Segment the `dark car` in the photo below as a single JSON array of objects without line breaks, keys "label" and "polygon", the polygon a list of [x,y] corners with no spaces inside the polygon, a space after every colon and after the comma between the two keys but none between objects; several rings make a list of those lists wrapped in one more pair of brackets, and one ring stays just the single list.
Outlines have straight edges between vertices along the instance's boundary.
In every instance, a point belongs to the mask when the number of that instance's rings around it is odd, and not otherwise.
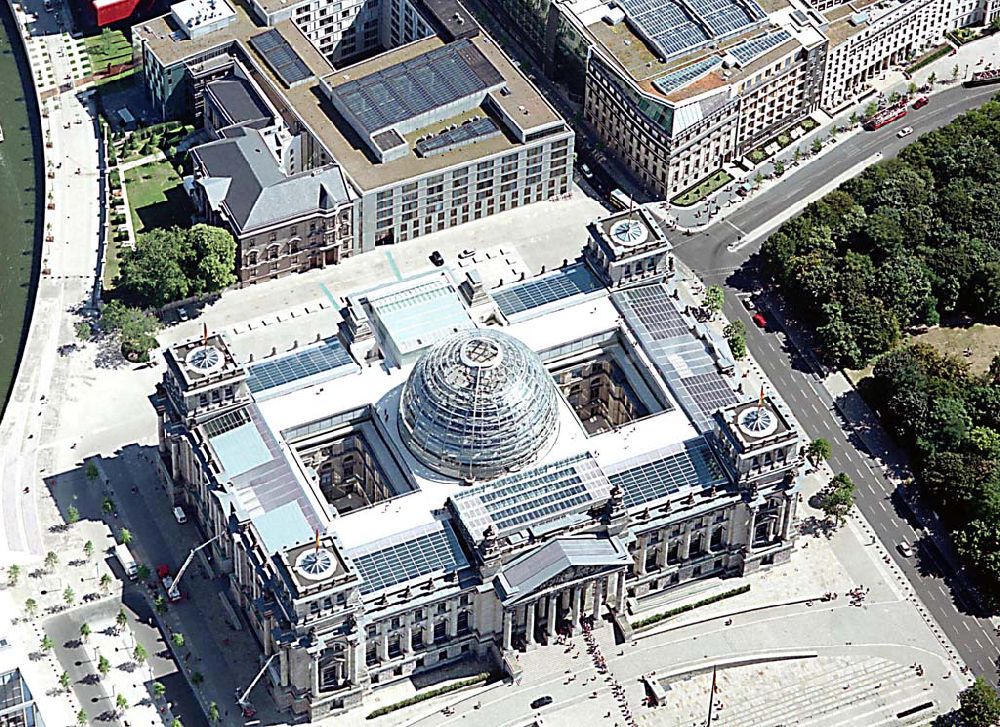
[{"label": "dark car", "polygon": [[546,695],[536,699],[530,703],[531,709],[539,709],[552,703],[553,699],[550,695]]},{"label": "dark car", "polygon": [[444,260],[442,254],[436,250],[430,255],[430,259],[433,264],[440,267],[444,264]]}]

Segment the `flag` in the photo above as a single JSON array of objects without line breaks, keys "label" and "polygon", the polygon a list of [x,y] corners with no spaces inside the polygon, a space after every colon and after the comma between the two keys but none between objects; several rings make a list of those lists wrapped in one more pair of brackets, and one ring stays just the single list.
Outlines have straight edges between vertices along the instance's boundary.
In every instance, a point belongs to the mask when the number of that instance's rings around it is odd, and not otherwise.
[{"label": "flag", "polygon": [[208,333],[207,322],[203,322],[203,338],[202,342],[204,346],[208,344]]},{"label": "flag", "polygon": [[320,548],[321,537],[320,530],[316,528],[315,533],[315,548],[317,553]]},{"label": "flag", "polygon": [[762,407],[764,402],[765,394],[764,386],[762,384],[759,397],[758,406],[759,408]]}]

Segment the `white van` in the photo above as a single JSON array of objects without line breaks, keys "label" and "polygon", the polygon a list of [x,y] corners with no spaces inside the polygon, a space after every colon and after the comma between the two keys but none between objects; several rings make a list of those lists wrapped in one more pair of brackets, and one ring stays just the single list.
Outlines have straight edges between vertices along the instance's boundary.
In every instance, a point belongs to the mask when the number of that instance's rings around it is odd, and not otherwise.
[{"label": "white van", "polygon": [[114,554],[129,580],[135,580],[138,572],[138,566],[127,546],[119,543],[114,546]]},{"label": "white van", "polygon": [[173,513],[176,520],[179,524],[185,524],[187,521],[187,517],[184,511],[180,506],[173,507]]}]

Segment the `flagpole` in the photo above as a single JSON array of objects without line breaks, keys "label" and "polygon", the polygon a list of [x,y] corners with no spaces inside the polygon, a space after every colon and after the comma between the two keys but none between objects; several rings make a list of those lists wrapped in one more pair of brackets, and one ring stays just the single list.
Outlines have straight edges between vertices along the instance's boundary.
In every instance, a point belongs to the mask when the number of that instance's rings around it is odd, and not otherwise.
[{"label": "flagpole", "polygon": [[713,666],[712,681],[710,691],[710,695],[708,712],[707,727],[711,727],[714,703],[714,697],[716,689],[716,674],[717,666]]}]

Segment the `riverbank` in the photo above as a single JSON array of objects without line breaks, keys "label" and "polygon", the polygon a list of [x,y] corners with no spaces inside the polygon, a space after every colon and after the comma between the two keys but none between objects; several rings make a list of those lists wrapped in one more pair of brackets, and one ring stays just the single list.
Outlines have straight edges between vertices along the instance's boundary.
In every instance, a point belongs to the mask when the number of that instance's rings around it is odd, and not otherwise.
[{"label": "riverbank", "polygon": [[0,6],[5,47],[0,62],[0,96],[12,102],[0,109],[0,120],[5,138],[0,148],[0,219],[4,219],[4,234],[0,242],[0,255],[6,264],[0,270],[0,368],[0,421],[2,421],[21,364],[30,327],[41,268],[46,187],[44,152],[39,99],[26,49],[10,4]]}]

